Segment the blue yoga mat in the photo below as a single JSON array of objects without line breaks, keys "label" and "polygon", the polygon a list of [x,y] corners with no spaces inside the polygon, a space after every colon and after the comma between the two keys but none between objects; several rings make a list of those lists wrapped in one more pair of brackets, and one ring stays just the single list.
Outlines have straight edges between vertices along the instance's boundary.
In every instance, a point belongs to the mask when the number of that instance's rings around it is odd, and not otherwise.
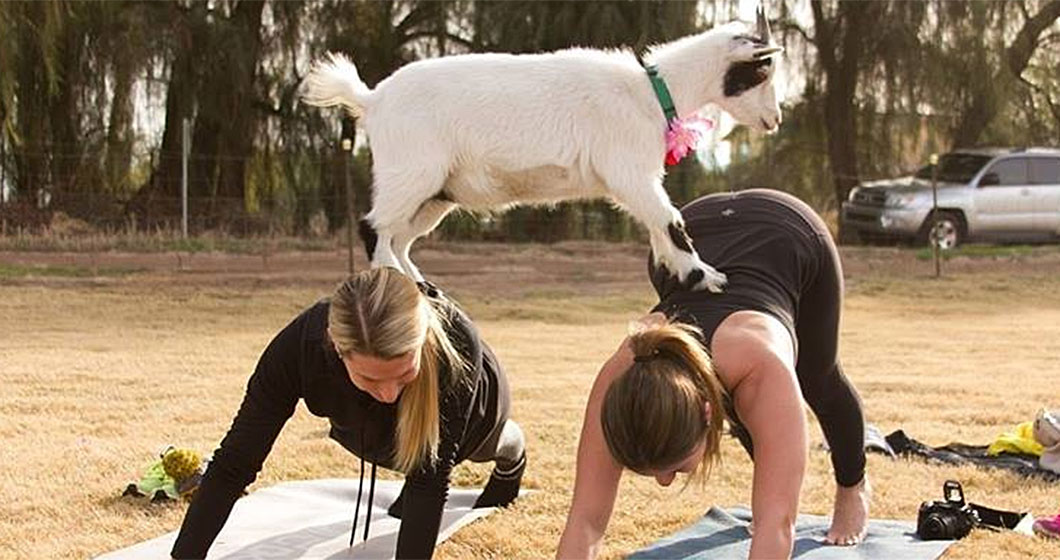
[{"label": "blue yoga mat", "polygon": [[[830,525],[830,517],[813,515],[798,515],[792,558],[811,560],[854,559],[889,560],[899,558],[905,560],[936,559],[955,541],[923,541],[916,538],[914,522],[884,520],[870,520],[866,540],[854,547],[838,547],[824,544],[824,538]],[[714,507],[696,523],[627,557],[640,560],[655,559],[686,559],[690,560],[721,559],[747,559],[750,550],[751,536],[747,528],[751,518],[750,511],[744,508],[722,509]]]}]

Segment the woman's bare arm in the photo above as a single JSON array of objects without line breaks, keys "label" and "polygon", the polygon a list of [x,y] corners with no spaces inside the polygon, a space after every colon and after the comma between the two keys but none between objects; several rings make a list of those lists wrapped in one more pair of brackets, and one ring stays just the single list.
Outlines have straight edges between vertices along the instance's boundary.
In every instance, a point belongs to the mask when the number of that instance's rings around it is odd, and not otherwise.
[{"label": "woman's bare arm", "polygon": [[[566,526],[557,551],[557,558],[563,559],[582,558],[594,558],[598,553],[615,502],[622,469],[612,457],[604,439],[600,418],[603,400],[607,390],[613,380],[632,365],[633,354],[625,340],[622,345],[601,369],[592,387],[588,401],[579,443],[574,494]],[[641,318],[633,328],[640,328],[665,322],[665,316],[657,313]]]},{"label": "woman's bare arm", "polygon": [[752,507],[754,528],[750,558],[788,558],[792,551],[794,523],[797,515],[801,486],[807,462],[806,420],[794,367],[790,336],[775,319],[759,314],[749,315],[724,323],[715,333],[712,342],[715,366],[733,381],[732,392],[737,413],[750,432],[754,445],[754,470],[752,492]]}]

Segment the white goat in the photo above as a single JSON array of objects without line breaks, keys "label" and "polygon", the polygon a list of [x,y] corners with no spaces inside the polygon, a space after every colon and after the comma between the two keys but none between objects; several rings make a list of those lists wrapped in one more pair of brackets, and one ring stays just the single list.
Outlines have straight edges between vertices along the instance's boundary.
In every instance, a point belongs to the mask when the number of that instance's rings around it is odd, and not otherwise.
[{"label": "white goat", "polygon": [[[373,153],[373,205],[361,228],[373,266],[394,266],[420,282],[423,278],[408,257],[412,242],[433,229],[457,205],[476,210],[492,210],[527,203],[608,196],[647,226],[656,264],[665,266],[690,288],[719,291],[726,276],[701,261],[685,233],[683,220],[663,189],[666,119],[644,68],[631,52],[570,49],[544,55],[470,54],[418,61],[404,66],[370,90],[359,77],[355,66],[342,55],[333,54],[316,64],[307,78],[304,101],[315,106],[341,105],[362,121]],[[782,49],[774,45],[761,10],[754,35],[738,21],[652,48],[644,59],[667,83],[678,117],[688,117],[712,102],[732,115],[736,121],[770,133],[782,122],[774,85],[772,58]]]}]

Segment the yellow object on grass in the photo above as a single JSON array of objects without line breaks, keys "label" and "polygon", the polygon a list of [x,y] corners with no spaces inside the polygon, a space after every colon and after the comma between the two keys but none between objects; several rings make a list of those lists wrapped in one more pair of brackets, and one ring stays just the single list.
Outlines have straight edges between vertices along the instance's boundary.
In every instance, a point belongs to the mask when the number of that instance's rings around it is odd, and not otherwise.
[{"label": "yellow object on grass", "polygon": [[1042,445],[1035,440],[1033,429],[1034,422],[1023,422],[1017,426],[1015,432],[1006,432],[1002,434],[989,446],[987,451],[988,455],[995,456],[1004,452],[1013,453],[1031,454],[1040,457],[1044,449]]},{"label": "yellow object on grass", "polygon": [[166,474],[179,483],[190,477],[198,472],[202,461],[200,455],[194,451],[189,449],[179,449],[170,447],[163,453],[162,462]]}]

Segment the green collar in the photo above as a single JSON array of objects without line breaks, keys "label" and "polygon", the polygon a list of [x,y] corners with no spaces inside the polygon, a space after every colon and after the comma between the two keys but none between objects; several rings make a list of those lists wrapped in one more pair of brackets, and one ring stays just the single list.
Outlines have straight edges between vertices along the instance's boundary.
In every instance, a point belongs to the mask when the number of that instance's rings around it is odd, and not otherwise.
[{"label": "green collar", "polygon": [[657,66],[650,65],[645,67],[648,76],[658,100],[664,113],[668,125],[678,117],[669,90],[661,76],[659,76]]}]

